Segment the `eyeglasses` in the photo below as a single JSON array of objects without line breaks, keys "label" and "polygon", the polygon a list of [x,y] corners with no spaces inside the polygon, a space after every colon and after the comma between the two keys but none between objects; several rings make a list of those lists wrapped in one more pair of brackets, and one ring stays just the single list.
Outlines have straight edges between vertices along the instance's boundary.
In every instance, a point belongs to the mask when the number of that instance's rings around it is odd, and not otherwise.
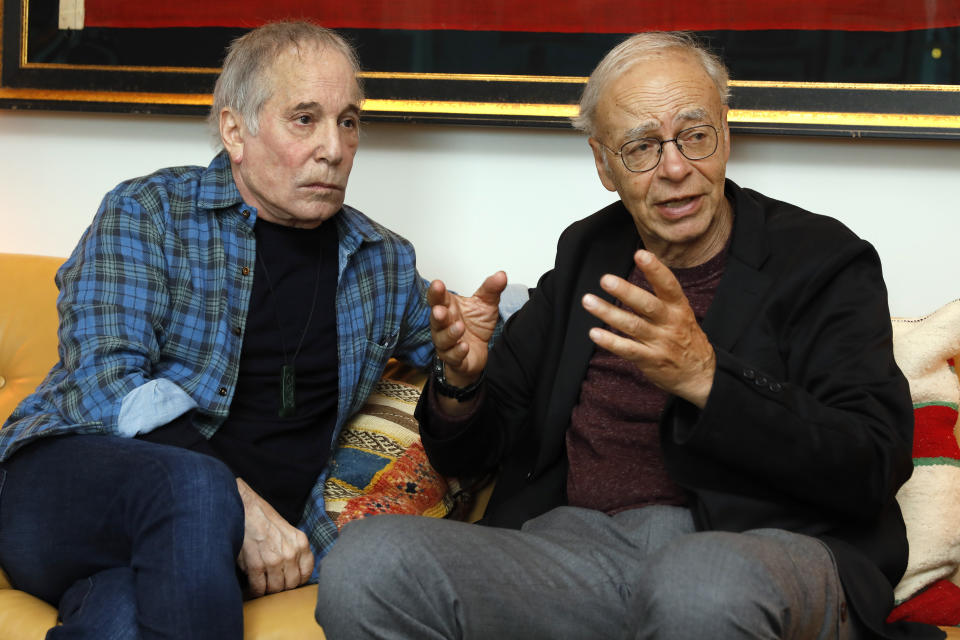
[{"label": "eyeglasses", "polygon": [[689,160],[700,160],[711,156],[716,150],[718,146],[718,134],[716,128],[708,124],[703,124],[680,131],[674,139],[666,140],[660,140],[652,137],[635,139],[627,142],[621,146],[618,152],[598,141],[599,144],[613,154],[619,156],[628,171],[639,173],[650,171],[657,167],[662,156],[664,145],[670,142],[675,143],[680,153]]}]

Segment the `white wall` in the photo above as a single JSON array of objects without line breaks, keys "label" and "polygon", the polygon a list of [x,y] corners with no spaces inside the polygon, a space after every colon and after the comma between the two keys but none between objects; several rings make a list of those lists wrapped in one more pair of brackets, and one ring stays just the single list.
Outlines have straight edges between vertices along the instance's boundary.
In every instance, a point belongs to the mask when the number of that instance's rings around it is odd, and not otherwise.
[{"label": "white wall", "polygon": [[[612,201],[614,196],[600,186],[585,139],[573,131],[380,124],[367,124],[346,200],[411,240],[417,248],[421,273],[428,278],[441,277],[458,290],[472,291],[484,276],[502,267],[514,282],[532,284],[551,265],[557,237],[564,226]],[[960,142],[926,142],[758,136],[735,136],[728,175],[740,184],[839,219],[876,246],[882,257],[894,315],[921,316],[960,295]],[[92,217],[103,194],[121,180],[172,164],[207,164],[212,154],[202,119],[151,116],[72,114],[0,110],[0,251],[66,256]]]}]

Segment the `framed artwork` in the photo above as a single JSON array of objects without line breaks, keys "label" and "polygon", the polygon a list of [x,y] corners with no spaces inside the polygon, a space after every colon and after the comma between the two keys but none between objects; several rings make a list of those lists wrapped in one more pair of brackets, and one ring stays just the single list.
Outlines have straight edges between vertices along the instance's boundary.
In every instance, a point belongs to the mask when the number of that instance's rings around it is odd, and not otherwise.
[{"label": "framed artwork", "polygon": [[719,3],[605,0],[359,0],[346,3],[324,0],[164,0],[0,0],[0,108],[189,114],[206,113],[226,44],[251,28],[273,19],[309,19],[338,30],[356,46],[364,67],[366,120],[567,127],[588,74],[604,54],[631,33],[652,29],[693,30],[724,58],[732,71],[731,127],[736,131],[853,136],[960,139],[960,0],[926,0],[922,3],[887,0],[733,0]]}]

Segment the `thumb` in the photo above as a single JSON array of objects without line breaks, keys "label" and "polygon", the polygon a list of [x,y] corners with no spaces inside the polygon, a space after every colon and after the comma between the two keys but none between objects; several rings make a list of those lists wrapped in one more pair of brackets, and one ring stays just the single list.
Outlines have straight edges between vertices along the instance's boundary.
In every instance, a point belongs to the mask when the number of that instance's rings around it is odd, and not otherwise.
[{"label": "thumb", "polygon": [[473,295],[485,303],[495,306],[499,304],[500,296],[507,284],[507,274],[503,271],[499,271],[494,274],[486,278],[477,290]]}]

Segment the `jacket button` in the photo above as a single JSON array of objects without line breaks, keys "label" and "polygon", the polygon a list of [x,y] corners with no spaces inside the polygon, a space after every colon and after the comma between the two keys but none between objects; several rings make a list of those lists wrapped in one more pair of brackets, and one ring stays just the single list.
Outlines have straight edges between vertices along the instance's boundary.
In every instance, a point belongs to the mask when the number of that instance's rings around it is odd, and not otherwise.
[{"label": "jacket button", "polygon": [[847,603],[845,602],[841,602],[840,609],[840,616],[841,622],[847,622]]},{"label": "jacket button", "polygon": [[764,386],[766,385],[768,381],[765,377],[761,375],[762,376],[757,376],[754,381],[755,384],[759,386]]},{"label": "jacket button", "polygon": [[227,394],[227,389],[224,387],[220,387],[218,390],[218,394],[221,396],[226,396]]},{"label": "jacket button", "polygon": [[0,376],[0,389],[1,389],[6,386],[6,381],[4,377],[2,376]]},{"label": "jacket button", "polygon": [[781,391],[783,386],[779,383],[775,382],[770,384],[769,388],[772,392],[777,393]]},{"label": "jacket button", "polygon": [[755,376],[756,375],[754,370],[747,368],[749,369],[744,369],[742,372],[743,377],[748,380],[753,380]]},{"label": "jacket button", "polygon": [[529,471],[526,475],[526,480],[529,482],[533,481],[534,477],[534,473],[533,471]]}]

